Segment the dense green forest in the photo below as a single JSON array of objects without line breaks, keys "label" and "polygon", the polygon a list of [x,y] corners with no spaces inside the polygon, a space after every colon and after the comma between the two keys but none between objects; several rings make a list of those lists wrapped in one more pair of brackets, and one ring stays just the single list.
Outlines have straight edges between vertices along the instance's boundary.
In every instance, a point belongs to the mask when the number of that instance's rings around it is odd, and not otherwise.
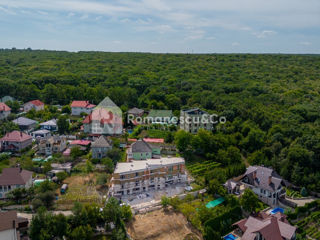
[{"label": "dense green forest", "polygon": [[177,114],[179,109],[198,106],[210,112],[225,116],[229,122],[213,133],[208,143],[204,137],[203,155],[216,160],[222,156],[227,156],[239,150],[246,161],[252,164],[261,164],[274,167],[283,177],[299,186],[305,185],[310,190],[320,192],[320,116],[319,112],[320,96],[320,55],[292,55],[216,54],[164,54],[81,52],[76,53],[49,51],[11,50],[0,50],[0,96],[10,95],[22,101],[40,99],[49,104],[68,104],[73,100],[89,100],[96,104],[106,96],[110,97],[113,101],[124,109],[135,106],[142,108],[174,109]]}]

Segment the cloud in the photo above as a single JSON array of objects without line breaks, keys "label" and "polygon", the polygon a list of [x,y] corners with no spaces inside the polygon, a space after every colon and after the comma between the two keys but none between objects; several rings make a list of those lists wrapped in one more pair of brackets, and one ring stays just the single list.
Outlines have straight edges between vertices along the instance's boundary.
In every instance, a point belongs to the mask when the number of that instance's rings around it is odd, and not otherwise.
[{"label": "cloud", "polygon": [[237,42],[233,42],[231,45],[234,47],[239,46],[241,44]]},{"label": "cloud", "polygon": [[271,36],[276,34],[276,32],[271,30],[264,30],[258,33],[252,33],[258,38],[265,38],[269,36]]}]

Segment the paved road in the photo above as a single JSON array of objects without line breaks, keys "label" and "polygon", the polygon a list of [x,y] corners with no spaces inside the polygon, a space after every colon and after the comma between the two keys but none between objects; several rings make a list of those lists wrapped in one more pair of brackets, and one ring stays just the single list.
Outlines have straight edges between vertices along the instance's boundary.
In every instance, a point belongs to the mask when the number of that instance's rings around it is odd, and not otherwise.
[{"label": "paved road", "polygon": [[314,201],[318,199],[316,198],[305,199],[299,200],[288,198],[286,197],[286,200],[296,203],[298,207],[303,206],[307,203],[313,202]]}]

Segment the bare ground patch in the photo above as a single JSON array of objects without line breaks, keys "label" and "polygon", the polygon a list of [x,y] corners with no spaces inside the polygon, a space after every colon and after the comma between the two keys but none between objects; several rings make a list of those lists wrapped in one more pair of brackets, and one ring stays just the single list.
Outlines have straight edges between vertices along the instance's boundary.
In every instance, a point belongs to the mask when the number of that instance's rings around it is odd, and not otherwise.
[{"label": "bare ground patch", "polygon": [[127,225],[127,229],[131,237],[135,240],[184,240],[187,235],[194,237],[189,239],[197,239],[202,240],[201,234],[193,227],[181,213],[170,210],[165,210],[161,209],[155,211],[144,214],[135,215],[135,218]]}]

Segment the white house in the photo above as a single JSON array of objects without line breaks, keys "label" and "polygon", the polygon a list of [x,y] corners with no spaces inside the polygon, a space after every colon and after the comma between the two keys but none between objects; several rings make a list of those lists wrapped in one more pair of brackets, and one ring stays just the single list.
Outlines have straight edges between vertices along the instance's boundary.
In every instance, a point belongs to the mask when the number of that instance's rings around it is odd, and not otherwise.
[{"label": "white house", "polygon": [[23,187],[27,189],[31,187],[32,185],[32,173],[31,171],[23,170],[20,168],[4,168],[0,176],[0,199],[4,199],[8,193],[9,192],[17,188]]},{"label": "white house", "polygon": [[44,103],[39,100],[32,100],[34,101],[30,101],[24,104],[23,106],[24,112],[27,112],[31,110],[31,109],[35,109],[37,111],[44,110]]},{"label": "white house", "polygon": [[71,114],[77,116],[81,115],[81,113],[83,113],[90,114],[96,105],[88,103],[90,102],[88,101],[73,101],[71,104]]}]

